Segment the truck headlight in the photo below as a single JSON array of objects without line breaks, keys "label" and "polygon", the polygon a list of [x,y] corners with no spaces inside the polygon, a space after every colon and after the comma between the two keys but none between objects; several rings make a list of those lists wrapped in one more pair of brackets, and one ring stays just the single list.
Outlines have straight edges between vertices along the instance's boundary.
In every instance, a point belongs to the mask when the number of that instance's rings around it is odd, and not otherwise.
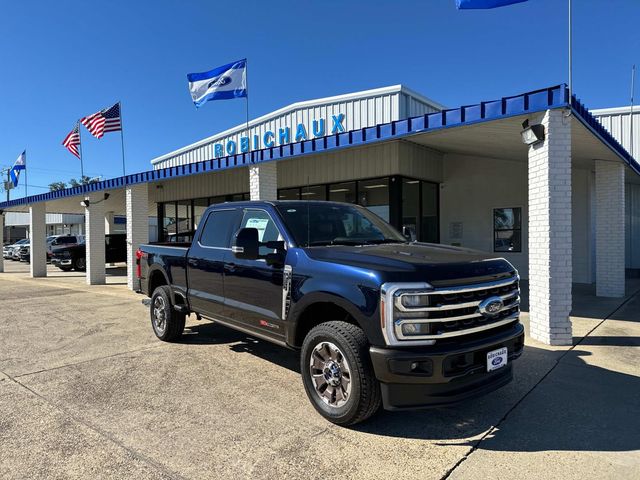
[{"label": "truck headlight", "polygon": [[428,295],[412,294],[401,294],[401,302],[404,307],[409,308],[419,308],[428,306]]}]

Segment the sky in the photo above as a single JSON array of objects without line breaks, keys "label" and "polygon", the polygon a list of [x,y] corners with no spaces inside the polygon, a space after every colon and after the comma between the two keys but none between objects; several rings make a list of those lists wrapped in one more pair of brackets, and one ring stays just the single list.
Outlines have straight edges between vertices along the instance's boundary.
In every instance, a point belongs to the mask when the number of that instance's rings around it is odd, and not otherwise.
[{"label": "sky", "polygon": [[[80,177],[80,162],[60,144],[77,120],[121,100],[127,173],[150,170],[153,158],[245,122],[245,99],[210,102],[196,110],[187,91],[186,73],[205,71],[242,58],[248,58],[249,109],[252,119],[295,102],[401,83],[450,108],[568,82],[567,0],[536,0],[497,9],[457,11],[454,0],[299,0],[295,1],[111,0],[107,2],[0,0],[0,168],[10,166],[25,148],[27,153],[29,195],[46,192],[49,183]],[[640,0],[574,0],[574,91],[589,109],[629,105],[631,64],[640,64]],[[99,141],[83,131],[84,174],[112,178],[122,175],[121,135],[111,132]],[[25,195],[24,178],[19,188],[11,192],[12,199]]]}]

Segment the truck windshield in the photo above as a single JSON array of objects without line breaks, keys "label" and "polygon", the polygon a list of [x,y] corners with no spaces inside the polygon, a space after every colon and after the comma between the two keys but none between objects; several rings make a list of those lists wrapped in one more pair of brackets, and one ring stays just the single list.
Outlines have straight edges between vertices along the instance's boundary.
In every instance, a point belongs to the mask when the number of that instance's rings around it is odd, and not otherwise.
[{"label": "truck windshield", "polygon": [[336,245],[366,245],[388,243],[406,243],[407,239],[381,219],[364,208],[355,205],[341,204],[325,202],[289,202],[276,205],[277,209],[297,244],[301,247]]}]

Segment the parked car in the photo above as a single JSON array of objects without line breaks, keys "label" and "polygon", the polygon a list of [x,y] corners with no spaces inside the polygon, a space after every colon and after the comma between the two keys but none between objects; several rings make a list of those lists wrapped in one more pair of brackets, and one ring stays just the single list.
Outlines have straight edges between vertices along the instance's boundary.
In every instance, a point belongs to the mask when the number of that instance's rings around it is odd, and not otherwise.
[{"label": "parked car", "polygon": [[14,249],[18,248],[24,244],[29,242],[29,240],[27,239],[22,239],[12,244],[4,246],[3,249],[3,258],[6,259],[12,259]]},{"label": "parked car", "polygon": [[30,246],[31,245],[27,244],[21,247],[18,251],[18,253],[19,261],[24,262],[30,263]]},{"label": "parked car", "polygon": [[164,341],[176,341],[182,335],[188,313],[300,352],[301,380],[311,403],[321,415],[335,424],[352,425],[375,414],[380,405],[389,410],[445,406],[493,391],[512,380],[512,362],[522,354],[525,334],[519,319],[519,275],[511,263],[493,254],[448,246],[410,241],[369,210],[355,205],[330,202],[276,201],[227,203],[209,207],[199,225],[192,244],[168,244],[144,245],[137,251],[139,290],[150,298],[150,320],[155,336]]},{"label": "parked car", "polygon": [[18,246],[13,249],[12,252],[11,260],[16,261],[20,261],[20,250],[26,246],[30,246],[30,241],[28,238],[25,242]]},{"label": "parked car", "polygon": [[[69,271],[73,269],[77,271],[86,271],[86,245],[83,238],[80,244],[55,247],[52,254],[51,263],[64,271]],[[112,263],[125,262],[127,257],[126,238],[126,234],[110,234],[105,236],[105,263]]]},{"label": "parked car", "polygon": [[47,241],[47,259],[50,260],[52,256],[53,250],[54,248],[62,246],[67,246],[76,245],[84,243],[84,235],[60,235],[55,237],[51,241]]}]

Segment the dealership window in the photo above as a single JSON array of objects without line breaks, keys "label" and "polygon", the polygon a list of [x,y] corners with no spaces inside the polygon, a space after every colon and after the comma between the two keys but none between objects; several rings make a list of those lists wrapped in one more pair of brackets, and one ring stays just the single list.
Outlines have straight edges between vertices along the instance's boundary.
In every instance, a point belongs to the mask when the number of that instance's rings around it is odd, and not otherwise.
[{"label": "dealership window", "polygon": [[191,236],[193,231],[193,227],[191,222],[192,218],[192,211],[191,200],[177,202],[177,232],[178,236],[185,237]]},{"label": "dealership window", "polygon": [[168,202],[163,204],[161,209],[162,215],[162,239],[168,239],[176,236],[177,231],[176,218],[177,217],[176,210],[176,202]]},{"label": "dealership window", "polygon": [[332,201],[348,203],[356,203],[357,199],[356,194],[356,184],[355,180],[350,182],[345,182],[333,184],[329,184],[329,200]]},{"label": "dealership window", "polygon": [[421,181],[421,222],[419,239],[424,242],[439,243],[439,185],[431,182]]},{"label": "dealership window", "polygon": [[278,191],[278,199],[281,200],[299,200],[300,198],[300,188],[291,188],[287,189],[282,189]]},{"label": "dealership window", "polygon": [[358,204],[364,206],[387,222],[390,220],[389,182],[389,177],[377,179],[358,181]]},{"label": "dealership window", "polygon": [[206,210],[209,205],[209,198],[199,198],[194,200],[193,205],[194,231],[197,229]]},{"label": "dealership window", "polygon": [[493,210],[494,228],[494,252],[522,252],[522,210],[519,206],[514,208],[497,208]]},{"label": "dealership window", "polygon": [[326,193],[326,185],[316,185],[314,186],[301,187],[300,198],[303,200],[323,200],[321,201],[327,200]]}]

